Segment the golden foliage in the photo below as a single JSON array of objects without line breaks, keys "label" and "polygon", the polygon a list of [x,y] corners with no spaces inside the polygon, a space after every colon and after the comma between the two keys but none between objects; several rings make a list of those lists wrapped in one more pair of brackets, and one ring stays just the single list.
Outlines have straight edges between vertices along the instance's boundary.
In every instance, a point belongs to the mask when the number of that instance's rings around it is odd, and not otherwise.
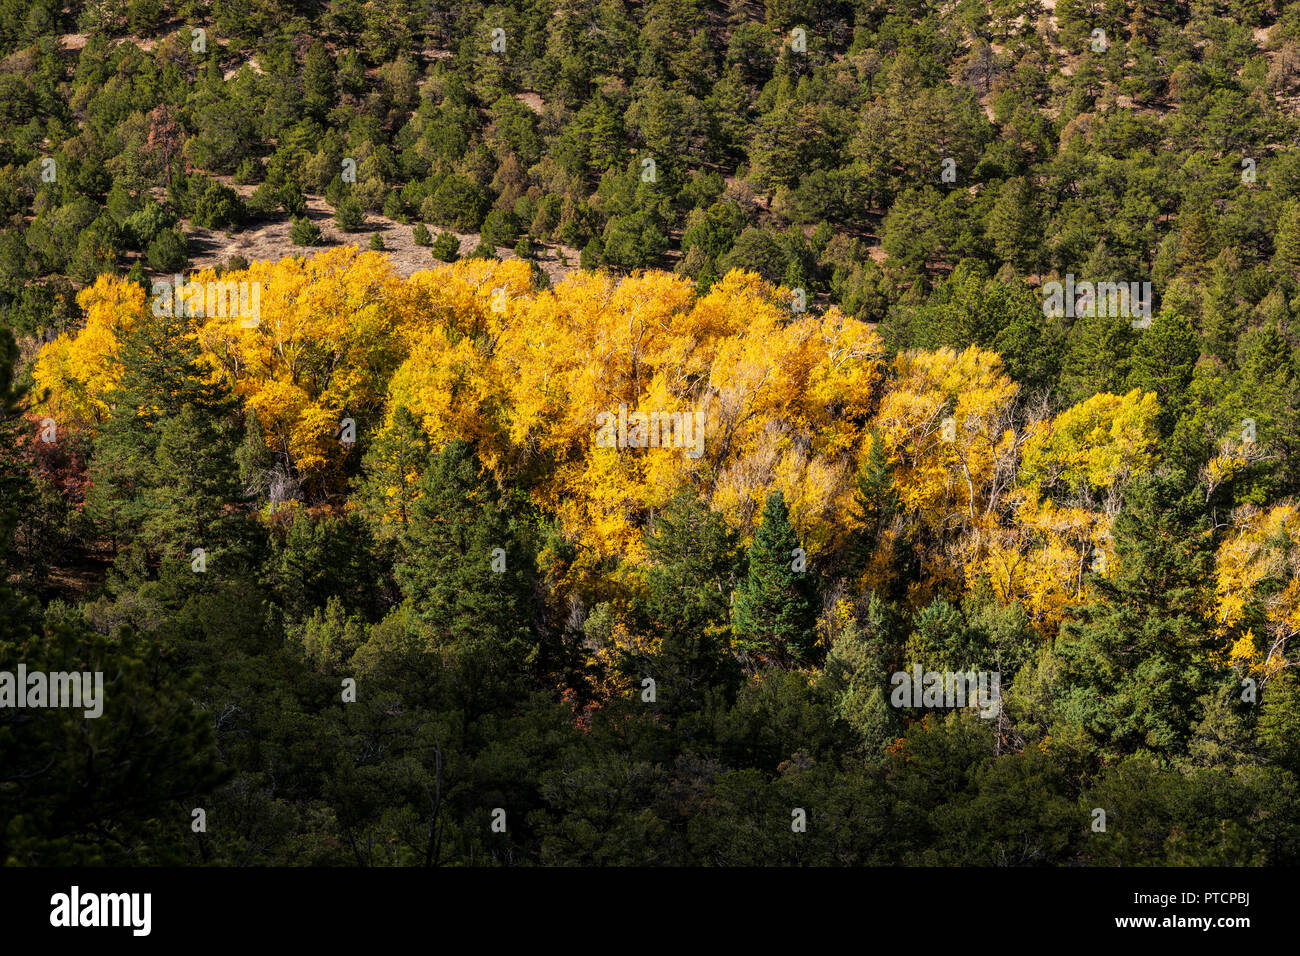
[{"label": "golden foliage", "polygon": [[116,360],[121,336],[132,329],[148,309],[146,293],[139,285],[104,274],[77,295],[77,303],[86,314],[86,324],[75,337],[61,336],[41,348],[33,374],[38,395],[45,395],[42,410],[61,424],[90,429],[105,420],[110,412],[103,396],[116,386],[120,378],[120,368]]},{"label": "golden foliage", "polygon": [[[1249,505],[1238,508],[1233,515],[1233,530],[1219,547],[1216,560],[1214,609],[1217,627],[1225,639],[1229,661],[1265,679],[1287,665],[1291,639],[1300,633],[1300,511],[1293,504],[1283,504],[1264,510]],[[1257,636],[1255,626],[1262,630]]]},{"label": "golden foliage", "polygon": [[[394,408],[409,408],[436,448],[455,438],[468,439],[499,478],[525,490],[580,546],[577,560],[552,572],[565,590],[611,555],[642,561],[644,529],[675,493],[691,486],[747,538],[771,489],[781,488],[811,561],[846,544],[858,470],[878,433],[900,506],[867,563],[866,583],[886,581],[902,541],[920,548],[925,589],[969,588],[986,578],[1002,601],[1023,603],[1036,627],[1050,634],[1070,606],[1086,599],[1085,572],[1106,567],[1111,502],[1130,476],[1150,466],[1155,445],[1155,395],[1097,395],[1054,417],[1026,413],[997,353],[978,348],[903,352],[890,363],[874,330],[833,308],[820,315],[790,312],[788,292],[750,273],[731,272],[701,297],[682,276],[647,271],[618,280],[602,273],[574,272],[553,289],[535,292],[527,262],[470,259],[401,279],[383,256],[342,247],[312,257],[253,263],[244,272],[197,272],[191,280],[260,283],[260,313],[253,323],[237,313],[204,317],[198,337],[205,359],[256,416],[266,441],[284,465],[317,491],[340,488],[345,449],[337,439],[341,419],[353,418],[360,442],[391,428]],[[34,371],[50,415],[90,429],[105,418],[121,334],[148,315],[149,297],[134,283],[102,277],[77,298],[88,316],[83,330],[45,345]],[[1263,531],[1243,531],[1220,554],[1220,614],[1225,632],[1237,626],[1250,602],[1263,600],[1273,632],[1300,625],[1300,584]],[[657,413],[658,441],[624,447],[597,439],[623,422],[635,437],[637,413]],[[1263,582],[1281,561],[1290,570],[1286,588],[1261,597]],[[406,503],[415,474],[403,464],[403,487],[390,489]],[[1295,541],[1293,513],[1273,517]],[[701,446],[690,426],[698,413],[703,426]]]},{"label": "golden foliage", "polygon": [[1058,480],[1071,489],[1085,483],[1096,489],[1106,489],[1134,474],[1149,468],[1154,459],[1156,436],[1155,421],[1157,410],[1156,395],[1135,390],[1122,397],[1107,393],[1098,394],[1059,414],[1048,428],[1035,433],[1027,441],[1023,452],[1022,475],[1035,487]]}]

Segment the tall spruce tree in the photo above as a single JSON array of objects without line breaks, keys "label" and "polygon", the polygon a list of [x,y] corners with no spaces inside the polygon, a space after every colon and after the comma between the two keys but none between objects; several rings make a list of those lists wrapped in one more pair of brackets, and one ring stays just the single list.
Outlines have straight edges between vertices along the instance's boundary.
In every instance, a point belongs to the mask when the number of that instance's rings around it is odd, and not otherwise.
[{"label": "tall spruce tree", "polygon": [[509,515],[493,475],[484,471],[471,445],[458,439],[435,456],[420,485],[421,493],[404,536],[404,557],[394,570],[399,584],[437,645],[479,657],[481,662],[512,669],[534,658],[533,628],[535,560],[518,520]]},{"label": "tall spruce tree", "polygon": [[898,511],[898,498],[883,442],[878,431],[872,430],[870,447],[856,478],[856,489],[853,506],[853,519],[857,526],[853,536],[852,564],[855,570],[859,571],[866,567],[879,544],[883,532]]},{"label": "tall spruce tree", "polygon": [[648,594],[637,610],[641,630],[660,639],[659,649],[646,664],[654,675],[665,712],[676,714],[699,707],[708,688],[721,689],[726,695],[734,692],[739,672],[728,650],[729,602],[734,588],[744,571],[744,552],[722,516],[694,497],[683,495],[673,499],[654,521],[653,530],[645,539],[653,562],[647,574]]},{"label": "tall spruce tree", "polygon": [[788,509],[781,491],[775,490],[768,495],[760,526],[749,549],[747,577],[736,593],[733,617],[733,630],[742,647],[772,657],[781,664],[810,660],[815,654],[817,605],[815,580],[806,567],[806,560],[799,539],[789,521]]},{"label": "tall spruce tree", "polygon": [[857,742],[866,753],[875,755],[899,736],[902,726],[897,710],[890,705],[888,680],[890,642],[896,638],[897,623],[893,611],[873,593],[861,621],[851,617],[836,636],[817,683],[829,693],[837,714],[853,730]]},{"label": "tall spruce tree", "polygon": [[418,419],[405,405],[394,408],[390,424],[382,430],[365,453],[362,464],[362,476],[354,482],[354,498],[371,521],[376,535],[386,538],[405,529],[409,523],[419,494],[419,480],[427,467],[430,453],[428,439]]},{"label": "tall spruce tree", "polygon": [[1214,635],[1202,609],[1204,588],[1213,578],[1214,546],[1201,495],[1185,491],[1174,476],[1157,472],[1135,480],[1127,489],[1124,506],[1114,521],[1115,558],[1112,578],[1095,576],[1091,579],[1099,600],[1084,608],[1080,620],[1065,622],[1055,648],[1064,664],[1064,691],[1057,705],[1063,717],[1084,727],[1105,755],[1118,755],[1144,749],[1166,756],[1182,755],[1200,715],[1200,699],[1214,683]]},{"label": "tall spruce tree", "polygon": [[1159,403],[1158,426],[1162,435],[1170,436],[1186,405],[1186,392],[1191,382],[1199,355],[1199,346],[1196,333],[1191,323],[1183,313],[1167,309],[1154,319],[1152,325],[1137,341],[1132,352],[1128,385],[1146,392],[1155,392]]},{"label": "tall spruce tree", "polygon": [[200,364],[196,319],[190,315],[148,315],[124,336],[118,360],[123,368],[118,386],[106,396],[112,414],[97,436],[90,470],[92,485],[87,508],[109,533],[146,540],[155,553],[179,554],[198,547],[210,552],[231,546],[241,523],[228,509],[242,499],[235,453],[239,441],[237,404],[223,384],[210,382],[210,372]]}]

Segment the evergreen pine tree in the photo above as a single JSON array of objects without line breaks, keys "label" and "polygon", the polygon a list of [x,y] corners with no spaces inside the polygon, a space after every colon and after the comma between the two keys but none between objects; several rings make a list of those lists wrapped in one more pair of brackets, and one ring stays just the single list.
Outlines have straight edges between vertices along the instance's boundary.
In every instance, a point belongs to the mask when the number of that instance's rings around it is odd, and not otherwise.
[{"label": "evergreen pine tree", "polygon": [[1291,202],[1284,208],[1278,222],[1273,263],[1274,269],[1281,273],[1294,276],[1300,269],[1300,202]]},{"label": "evergreen pine tree", "polygon": [[298,624],[333,599],[349,612],[357,612],[372,621],[378,617],[381,570],[375,558],[374,540],[362,519],[357,515],[309,517],[305,511],[299,511],[271,563],[270,576],[287,622]]},{"label": "evergreen pine tree", "polygon": [[902,728],[898,713],[889,701],[888,666],[888,645],[893,617],[888,607],[873,593],[863,622],[850,618],[835,639],[818,682],[830,695],[837,713],[854,731],[865,752],[876,753],[899,736]]},{"label": "evergreen pine tree", "polygon": [[[19,512],[35,499],[36,491],[25,462],[13,453],[19,444],[30,439],[23,432],[31,423],[22,415],[23,391],[13,379],[18,357],[18,348],[9,326],[0,323],[0,568],[10,569],[14,562],[14,529],[19,520]],[[26,632],[27,628],[35,623],[36,608],[23,602],[14,590],[9,572],[0,576],[0,645],[7,636]]]},{"label": "evergreen pine tree", "polygon": [[517,522],[509,516],[494,478],[483,470],[470,444],[457,440],[434,457],[420,485],[421,497],[415,506],[404,536],[404,557],[395,569],[399,585],[438,643],[466,650],[490,644],[500,651],[513,646],[519,657],[527,656],[532,613],[531,602],[535,562]]},{"label": "evergreen pine tree", "polygon": [[986,219],[986,234],[993,243],[998,256],[1003,260],[1024,271],[1032,271],[1037,262],[1039,246],[1041,242],[1041,227],[1038,215],[1038,204],[1031,182],[1026,178],[1020,177],[1006,181]]},{"label": "evergreen pine tree", "polygon": [[1292,671],[1284,670],[1270,678],[1264,687],[1260,703],[1260,713],[1255,733],[1272,761],[1294,773],[1300,772],[1300,680]]},{"label": "evergreen pine tree", "polygon": [[853,519],[857,527],[854,543],[854,565],[859,568],[864,567],[879,543],[881,533],[897,512],[898,498],[881,436],[878,431],[873,429],[868,453],[856,477],[857,488],[853,506]]},{"label": "evergreen pine tree", "polygon": [[798,538],[790,524],[783,494],[777,489],[769,494],[761,522],[748,553],[748,575],[734,597],[733,630],[742,647],[771,655],[782,664],[810,659],[815,652],[817,610],[815,582],[803,563],[805,559]]},{"label": "evergreen pine tree", "polygon": [[407,527],[420,492],[418,482],[428,466],[430,449],[427,436],[419,420],[402,404],[393,411],[391,421],[376,437],[363,457],[361,477],[356,480],[353,499],[371,521],[376,534],[383,539],[401,533]]},{"label": "evergreen pine tree", "polygon": [[1201,496],[1183,491],[1174,477],[1156,472],[1135,480],[1127,490],[1125,504],[1114,522],[1115,558],[1112,578],[1093,576],[1099,600],[1083,609],[1081,619],[1065,623],[1055,648],[1064,663],[1064,691],[1057,704],[1062,715],[1086,728],[1105,754],[1114,755],[1148,749],[1166,756],[1181,755],[1201,715],[1199,699],[1210,691],[1215,673],[1211,657],[1216,641],[1201,606],[1204,583],[1213,579],[1214,547]]},{"label": "evergreen pine tree", "polygon": [[1254,419],[1260,439],[1279,459],[1261,464],[1256,475],[1238,483],[1237,495],[1260,503],[1279,494],[1295,493],[1300,487],[1300,441],[1294,423],[1300,415],[1300,375],[1293,352],[1282,330],[1276,322],[1270,321],[1263,326],[1244,333],[1239,343],[1239,370],[1231,398],[1234,413],[1229,426],[1237,426],[1242,418]]},{"label": "evergreen pine tree", "polygon": [[648,594],[643,604],[637,608],[638,624],[647,633],[661,639],[659,650],[647,664],[656,679],[665,712],[676,715],[700,707],[707,688],[719,688],[728,694],[734,692],[738,672],[727,645],[730,596],[743,571],[744,555],[735,532],[727,527],[725,520],[701,501],[685,494],[672,500],[654,520],[653,531],[645,540],[653,562],[647,574]]},{"label": "evergreen pine tree", "polygon": [[241,520],[229,510],[241,500],[235,453],[239,439],[235,401],[223,385],[209,383],[210,373],[200,365],[195,317],[179,315],[148,316],[124,336],[119,360],[123,369],[118,386],[106,396],[112,412],[97,436],[90,468],[92,486],[87,498],[90,512],[113,535],[128,534],[148,542],[155,553],[188,552],[197,546],[209,551],[233,545]]},{"label": "evergreen pine tree", "polygon": [[1241,262],[1231,247],[1227,247],[1215,258],[1210,276],[1203,288],[1201,308],[1203,343],[1204,350],[1228,364],[1234,360],[1238,335],[1243,325],[1238,288],[1241,278]]},{"label": "evergreen pine tree", "polygon": [[1214,238],[1209,220],[1199,207],[1180,215],[1179,251],[1178,262],[1185,275],[1199,280],[1204,276],[1214,255]]},{"label": "evergreen pine tree", "polygon": [[1122,394],[1129,373],[1131,353],[1137,334],[1129,317],[1097,315],[1076,317],[1066,339],[1067,351],[1061,363],[1058,389],[1066,404],[1075,404],[1103,391]]},{"label": "evergreen pine tree", "polygon": [[[18,599],[6,574],[0,576],[0,662],[23,661],[31,672],[98,672],[104,677],[96,696],[100,713],[89,719],[82,708],[48,707],[31,710],[0,706],[0,860],[41,866],[175,864],[183,858],[183,846],[163,821],[182,799],[192,806],[226,777],[214,745],[211,715],[195,703],[198,689],[172,670],[160,644],[135,636],[128,627],[111,639],[90,629],[82,615],[50,606],[42,622],[33,614],[34,606]],[[21,391],[12,380],[17,352],[8,328],[0,325],[0,437],[13,438],[26,423],[20,411]],[[11,507],[22,499],[9,497],[31,479],[12,473],[8,457],[0,459],[0,568],[7,567],[14,517]]]},{"label": "evergreen pine tree", "polygon": [[1153,320],[1151,328],[1139,337],[1133,351],[1128,386],[1157,394],[1160,409],[1157,421],[1162,435],[1170,435],[1186,404],[1186,391],[1191,382],[1200,352],[1196,333],[1190,321],[1180,312],[1167,309]]}]

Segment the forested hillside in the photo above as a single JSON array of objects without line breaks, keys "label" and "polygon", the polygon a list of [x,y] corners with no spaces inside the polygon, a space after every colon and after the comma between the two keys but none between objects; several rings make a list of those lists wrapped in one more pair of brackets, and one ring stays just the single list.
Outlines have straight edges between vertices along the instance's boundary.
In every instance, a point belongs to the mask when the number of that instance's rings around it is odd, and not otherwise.
[{"label": "forested hillside", "polygon": [[[1300,863],[1300,332],[1300,4],[1140,2],[542,2],[512,6],[376,1],[58,4],[0,2],[0,561],[0,671],[103,671],[103,715],[0,704],[0,861],[6,864],[445,865],[1251,865]],[[971,698],[943,691],[969,674]]]}]

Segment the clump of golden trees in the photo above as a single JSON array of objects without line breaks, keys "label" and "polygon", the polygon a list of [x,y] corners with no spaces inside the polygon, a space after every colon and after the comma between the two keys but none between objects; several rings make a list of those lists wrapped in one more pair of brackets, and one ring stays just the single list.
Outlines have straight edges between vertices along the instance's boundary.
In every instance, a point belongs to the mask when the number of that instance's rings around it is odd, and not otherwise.
[{"label": "clump of golden trees", "polygon": [[[811,563],[836,561],[855,535],[855,480],[875,441],[886,462],[898,511],[876,539],[859,584],[875,588],[899,584],[895,551],[906,542],[922,572],[904,584],[914,604],[986,580],[1003,602],[1018,602],[1045,636],[1087,595],[1086,571],[1105,573],[1113,557],[1108,534],[1126,482],[1154,463],[1157,407],[1154,394],[1099,394],[1059,412],[1022,394],[996,353],[976,347],[902,352],[891,359],[874,329],[832,308],[823,313],[791,311],[791,295],[751,273],[731,272],[702,295],[682,277],[654,271],[620,278],[577,271],[552,289],[534,290],[527,262],[471,259],[401,279],[382,255],[343,248],[315,256],[254,263],[242,272],[197,272],[193,282],[261,282],[260,316],[202,316],[195,331],[213,381],[224,381],[256,420],[261,438],[309,496],[338,504],[346,491],[347,456],[380,441],[413,416],[434,449],[456,438],[469,440],[503,484],[525,490],[579,548],[578,568],[594,569],[610,557],[642,562],[645,525],[679,491],[690,486],[747,539],[771,490],[781,490]],[[1300,624],[1300,523],[1292,506],[1237,512],[1205,599],[1233,660],[1257,671],[1275,667]],[[141,285],[103,275],[77,298],[87,318],[83,329],[43,346],[34,373],[45,413],[64,426],[93,430],[111,413],[106,401],[121,372],[114,360],[121,337],[155,305]],[[620,410],[704,416],[704,453],[696,458],[677,448],[609,448],[596,443],[597,418]],[[385,489],[394,504],[378,521],[401,522],[420,474],[413,466]],[[1262,621],[1271,638],[1255,638],[1254,593],[1281,575],[1291,584],[1270,590]],[[342,420],[356,422],[357,445],[338,440]]]}]

